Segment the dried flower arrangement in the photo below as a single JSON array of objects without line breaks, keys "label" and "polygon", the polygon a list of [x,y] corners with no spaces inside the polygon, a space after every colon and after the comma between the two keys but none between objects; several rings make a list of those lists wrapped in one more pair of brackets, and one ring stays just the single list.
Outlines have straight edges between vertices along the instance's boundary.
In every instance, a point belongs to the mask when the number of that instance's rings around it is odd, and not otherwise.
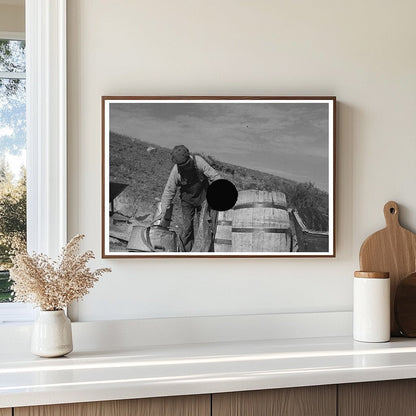
[{"label": "dried flower arrangement", "polygon": [[57,261],[54,261],[44,254],[35,254],[29,255],[26,250],[16,253],[12,260],[13,266],[10,272],[10,279],[14,282],[12,288],[15,294],[14,302],[27,302],[35,304],[42,310],[48,311],[59,310],[69,305],[72,301],[77,300],[85,296],[103,273],[112,271],[108,268],[103,268],[92,271],[87,267],[88,260],[95,258],[93,252],[89,251],[78,255],[80,242],[85,235],[76,235],[63,249]]}]

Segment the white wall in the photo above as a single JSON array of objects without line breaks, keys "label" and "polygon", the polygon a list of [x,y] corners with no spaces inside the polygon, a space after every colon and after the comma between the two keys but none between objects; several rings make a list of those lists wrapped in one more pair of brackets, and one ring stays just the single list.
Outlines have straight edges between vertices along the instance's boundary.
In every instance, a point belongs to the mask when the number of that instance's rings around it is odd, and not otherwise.
[{"label": "white wall", "polygon": [[3,4],[0,3],[0,32],[25,32],[25,12],[23,4],[19,5]]},{"label": "white wall", "polygon": [[367,235],[384,226],[382,207],[391,198],[400,204],[402,223],[416,232],[416,26],[414,22],[416,3],[412,0],[393,2],[385,0],[316,1],[180,0],[154,2],[139,0],[69,0],[68,5],[69,236],[81,232],[86,234],[84,248],[91,248],[100,257],[101,230],[100,215],[100,145],[100,96],[108,95],[336,95],[338,100],[337,186],[337,255],[335,259],[139,259],[97,260],[94,265],[112,266],[113,272],[102,279],[72,314],[81,321],[90,320],[205,315],[306,312],[352,310],[352,272],[357,269],[359,245]]}]

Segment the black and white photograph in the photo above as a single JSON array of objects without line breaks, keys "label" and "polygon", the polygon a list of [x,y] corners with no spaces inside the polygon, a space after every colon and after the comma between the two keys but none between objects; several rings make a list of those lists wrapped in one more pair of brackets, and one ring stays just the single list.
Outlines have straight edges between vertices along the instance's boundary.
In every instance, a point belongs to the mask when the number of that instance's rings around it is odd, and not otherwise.
[{"label": "black and white photograph", "polygon": [[335,128],[335,97],[102,97],[103,159],[102,189],[103,257],[301,257],[331,257],[335,256],[334,205]]}]

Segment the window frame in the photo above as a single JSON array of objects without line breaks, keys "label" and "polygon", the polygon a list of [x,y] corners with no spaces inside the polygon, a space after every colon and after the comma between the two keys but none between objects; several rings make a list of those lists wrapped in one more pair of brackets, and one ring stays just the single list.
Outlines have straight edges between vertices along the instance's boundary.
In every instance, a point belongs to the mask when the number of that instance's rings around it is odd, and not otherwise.
[{"label": "window frame", "polygon": [[[55,258],[67,241],[67,101],[66,46],[66,0],[25,0],[25,34],[17,32],[13,35],[26,37],[26,56],[27,104],[26,108],[27,142],[27,242],[29,252],[41,252]],[[0,307],[0,323],[28,322],[34,319],[35,313],[32,306],[18,303],[2,303]],[[12,32],[1,32],[5,34],[11,36]]]}]

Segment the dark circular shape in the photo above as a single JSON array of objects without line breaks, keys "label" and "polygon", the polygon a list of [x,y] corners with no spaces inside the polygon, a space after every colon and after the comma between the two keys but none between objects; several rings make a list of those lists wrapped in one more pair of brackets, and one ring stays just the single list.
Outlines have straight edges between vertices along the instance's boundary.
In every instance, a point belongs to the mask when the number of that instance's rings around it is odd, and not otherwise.
[{"label": "dark circular shape", "polygon": [[209,205],[213,210],[222,211],[226,211],[234,207],[238,197],[238,192],[236,188],[233,183],[224,179],[220,179],[210,184],[207,190],[207,201]]}]

